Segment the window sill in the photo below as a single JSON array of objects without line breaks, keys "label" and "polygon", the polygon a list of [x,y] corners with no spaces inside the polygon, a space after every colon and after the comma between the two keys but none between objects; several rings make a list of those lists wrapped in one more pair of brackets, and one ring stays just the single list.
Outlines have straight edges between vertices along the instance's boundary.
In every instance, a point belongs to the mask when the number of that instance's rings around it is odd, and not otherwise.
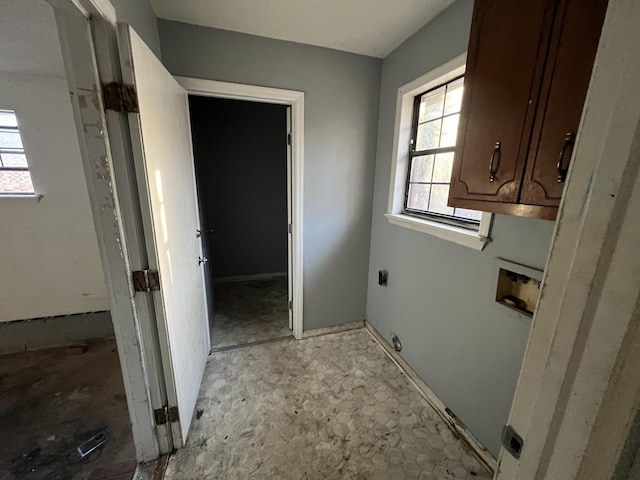
[{"label": "window sill", "polygon": [[0,194],[0,203],[39,203],[43,199],[43,195],[34,194],[24,195]]},{"label": "window sill", "polygon": [[416,231],[426,233],[448,241],[480,251],[481,251],[490,240],[490,238],[477,232],[431,220],[418,218],[403,214],[390,214],[388,213],[384,215],[390,223]]}]

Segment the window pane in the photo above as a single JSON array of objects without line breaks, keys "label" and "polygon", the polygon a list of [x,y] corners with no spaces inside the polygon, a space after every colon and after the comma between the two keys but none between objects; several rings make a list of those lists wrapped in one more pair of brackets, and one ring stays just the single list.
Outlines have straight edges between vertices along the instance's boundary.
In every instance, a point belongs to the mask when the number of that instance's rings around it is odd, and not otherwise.
[{"label": "window pane", "polygon": [[417,135],[416,150],[423,150],[433,148],[437,148],[439,140],[442,120],[439,119],[419,125]]},{"label": "window pane", "polygon": [[419,123],[421,123],[433,119],[441,117],[442,115],[445,97],[444,88],[429,93],[422,96],[420,105],[419,118]]},{"label": "window pane", "polygon": [[407,201],[407,208],[411,209],[420,210],[426,211],[428,206],[429,200],[429,195],[431,186],[422,184],[409,184],[409,191]]},{"label": "window pane", "polygon": [[450,114],[459,112],[461,108],[462,97],[463,93],[463,79],[459,79],[448,86],[444,107],[444,115],[448,115]]},{"label": "window pane", "polygon": [[459,118],[459,114],[458,114],[447,117],[445,117],[442,122],[442,131],[439,144],[440,147],[448,147],[455,146],[457,134]]},{"label": "window pane", "polygon": [[454,207],[448,207],[447,204],[449,192],[449,185],[431,185],[431,194],[429,207],[429,211],[431,212],[449,215],[453,215],[454,211]]},{"label": "window pane", "polygon": [[475,220],[479,221],[481,220],[482,212],[480,211],[457,208],[455,210],[455,216],[471,220]]},{"label": "window pane", "polygon": [[23,148],[21,140],[20,135],[17,131],[14,132],[0,131],[0,148],[19,148],[19,149]]},{"label": "window pane", "polygon": [[28,166],[25,154],[16,154],[2,153],[0,156],[0,166],[9,167],[22,167],[26,168]]},{"label": "window pane", "polygon": [[9,127],[17,127],[17,120],[14,112],[0,110],[0,126]]},{"label": "window pane", "polygon": [[34,193],[34,190],[29,171],[4,171],[0,170],[0,193],[24,193]]},{"label": "window pane", "polygon": [[432,174],[433,167],[434,155],[428,155],[422,156],[414,157],[412,161],[412,167],[411,171],[410,182],[431,182]]},{"label": "window pane", "polygon": [[435,155],[435,161],[433,175],[433,182],[439,182],[450,183],[451,179],[451,174],[454,154],[452,151],[447,153],[443,153]]}]

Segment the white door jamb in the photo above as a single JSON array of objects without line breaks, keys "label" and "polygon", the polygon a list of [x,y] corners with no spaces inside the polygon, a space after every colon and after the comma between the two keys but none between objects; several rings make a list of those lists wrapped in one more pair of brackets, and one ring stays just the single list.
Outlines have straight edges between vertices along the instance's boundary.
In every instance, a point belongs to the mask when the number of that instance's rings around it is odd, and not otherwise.
[{"label": "white door jamb", "polygon": [[117,344],[138,462],[150,461],[173,449],[170,433],[165,426],[155,425],[154,410],[161,408],[167,403],[153,305],[150,295],[135,295],[130,272],[148,267],[137,192],[130,187],[135,184],[131,158],[131,145],[125,114],[104,110],[101,84],[121,80],[117,57],[116,23],[115,10],[107,0],[48,0],[55,12],[76,125],[92,212],[108,293],[108,298]]},{"label": "white door jamb", "polygon": [[640,241],[640,95],[637,88],[640,83],[640,32],[637,28],[640,18],[637,2],[630,0],[610,0],[564,194],[537,309],[509,420],[525,442],[519,461],[502,449],[496,479],[534,479],[633,478],[633,459],[638,453],[636,417],[640,396],[640,256],[637,252]]},{"label": "white door jamb", "polygon": [[303,334],[303,179],[304,157],[304,92],[200,79],[184,77],[175,77],[189,94],[266,103],[287,105],[291,106],[292,150],[292,161],[291,169],[288,168],[288,177],[291,184],[290,193],[291,197],[292,238],[290,255],[292,259],[293,285],[292,289],[293,331],[294,338],[301,339]]}]

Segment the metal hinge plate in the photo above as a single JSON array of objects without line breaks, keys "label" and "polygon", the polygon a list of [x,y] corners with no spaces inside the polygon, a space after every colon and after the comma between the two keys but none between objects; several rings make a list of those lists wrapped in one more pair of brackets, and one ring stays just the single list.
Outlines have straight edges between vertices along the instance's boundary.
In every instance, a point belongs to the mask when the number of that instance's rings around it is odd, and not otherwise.
[{"label": "metal hinge plate", "polygon": [[288,233],[292,234],[293,230],[292,224],[288,224]]},{"label": "metal hinge plate", "polygon": [[169,422],[179,422],[179,413],[178,408],[179,407],[175,406],[170,408],[166,407],[154,410],[154,417],[156,425],[163,425]]},{"label": "metal hinge plate", "polygon": [[155,270],[142,270],[138,271],[133,271],[132,275],[134,290],[137,292],[142,292],[159,291],[160,289],[159,273]]},{"label": "metal hinge plate", "polygon": [[170,422],[177,422],[180,420],[178,406],[174,406],[167,409],[167,420]]},{"label": "metal hinge plate", "polygon": [[108,110],[112,110],[120,112],[133,113],[139,113],[139,108],[138,104],[137,93],[134,86],[128,85],[122,85],[115,82],[103,85],[103,97],[105,108]]},{"label": "metal hinge plate", "polygon": [[288,133],[287,138],[287,143],[288,145],[292,145],[292,134],[290,133]]},{"label": "metal hinge plate", "polygon": [[158,425],[163,425],[167,423],[167,409],[168,408],[164,407],[159,409],[154,410],[154,414],[155,424]]},{"label": "metal hinge plate", "polygon": [[291,299],[289,302],[289,310],[292,310],[293,306],[293,302]]}]

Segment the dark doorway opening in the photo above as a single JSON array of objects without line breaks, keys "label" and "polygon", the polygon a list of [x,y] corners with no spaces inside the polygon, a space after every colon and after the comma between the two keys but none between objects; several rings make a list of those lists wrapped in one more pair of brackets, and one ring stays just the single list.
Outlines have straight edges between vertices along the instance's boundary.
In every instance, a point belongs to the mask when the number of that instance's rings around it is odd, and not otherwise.
[{"label": "dark doorway opening", "polygon": [[212,345],[213,350],[292,335],[289,328],[288,247],[287,119],[288,107],[281,105],[190,95],[189,102],[197,187],[201,216],[203,251],[208,261],[205,266]]}]

